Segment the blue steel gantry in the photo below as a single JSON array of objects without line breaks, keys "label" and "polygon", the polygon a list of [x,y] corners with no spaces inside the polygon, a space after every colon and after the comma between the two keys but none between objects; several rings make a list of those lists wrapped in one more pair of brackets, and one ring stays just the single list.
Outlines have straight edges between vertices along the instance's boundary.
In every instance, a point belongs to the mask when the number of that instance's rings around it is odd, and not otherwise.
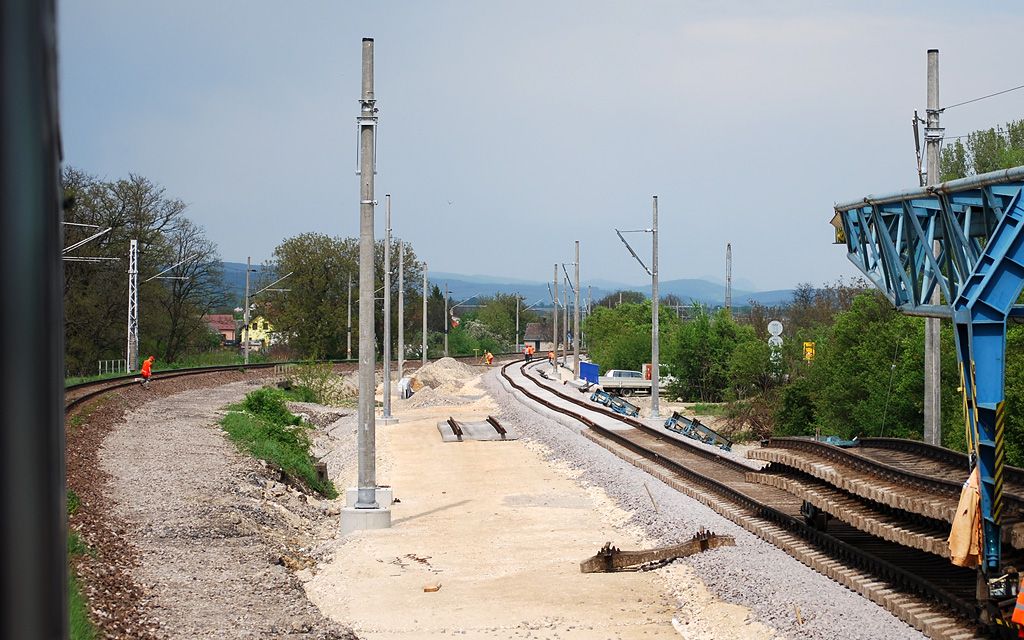
[{"label": "blue steel gantry", "polygon": [[[972,460],[980,470],[984,557],[981,571],[989,578],[1001,575],[1001,526],[1004,455],[1004,393],[1006,330],[1009,318],[1024,318],[1024,306],[1017,304],[1024,284],[1024,166],[835,205],[836,243],[846,243],[849,258],[889,299],[900,312],[913,315],[951,318],[954,324],[967,430],[972,448]],[[940,304],[930,303],[935,290],[941,293]]]}]

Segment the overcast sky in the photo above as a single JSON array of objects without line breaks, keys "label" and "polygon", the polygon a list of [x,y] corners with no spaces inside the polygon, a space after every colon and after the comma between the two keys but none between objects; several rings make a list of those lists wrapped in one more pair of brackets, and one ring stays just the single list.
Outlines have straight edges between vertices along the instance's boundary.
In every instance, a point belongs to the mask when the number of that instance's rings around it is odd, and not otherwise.
[{"label": "overcast sky", "polygon": [[[1024,26],[1024,5],[1017,0],[977,2],[685,1],[335,1],[177,0],[170,2],[64,0],[58,6],[61,108],[65,163],[108,180],[141,174],[189,204],[187,215],[204,228],[225,261],[262,263],[284,239],[306,232],[359,237],[359,201],[356,154],[362,38],[375,39],[375,90],[379,110],[377,238],[383,235],[384,194],[391,194],[393,235],[408,242],[431,270],[542,281],[551,278],[555,262],[573,262],[574,240],[581,243],[581,276],[639,284],[650,280],[613,231],[651,227],[652,195],[659,196],[660,279],[724,277],[726,245],[732,243],[733,277],[764,290],[830,282],[857,274],[841,246],[832,245],[832,204],[918,185],[911,117],[926,106],[926,50],[940,50],[940,103],[945,107],[1024,84],[1019,48]],[[948,138],[1024,118],[1024,89],[950,109],[941,116]],[[650,235],[626,236],[650,266]]]}]

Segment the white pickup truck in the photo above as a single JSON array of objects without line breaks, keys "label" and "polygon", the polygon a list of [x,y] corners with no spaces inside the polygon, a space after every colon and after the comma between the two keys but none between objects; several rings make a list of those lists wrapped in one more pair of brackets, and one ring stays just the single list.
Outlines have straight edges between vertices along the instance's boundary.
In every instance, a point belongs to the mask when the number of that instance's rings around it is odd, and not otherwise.
[{"label": "white pickup truck", "polygon": [[640,371],[622,370],[610,370],[604,375],[599,377],[599,384],[604,391],[610,394],[622,396],[651,394],[651,381],[644,378]]}]

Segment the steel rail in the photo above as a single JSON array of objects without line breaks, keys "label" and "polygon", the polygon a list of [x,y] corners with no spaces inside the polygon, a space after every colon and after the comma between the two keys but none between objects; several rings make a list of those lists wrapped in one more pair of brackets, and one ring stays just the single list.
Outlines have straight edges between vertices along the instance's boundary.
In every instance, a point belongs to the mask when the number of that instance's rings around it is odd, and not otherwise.
[{"label": "steel rail", "polygon": [[[625,434],[602,427],[586,417],[554,404],[525,389],[508,375],[507,368],[514,363],[503,366],[501,373],[511,386],[536,402],[578,420],[606,438],[635,453],[655,462],[690,481],[723,497],[755,517],[780,527],[801,537],[814,547],[846,565],[868,572],[905,591],[926,597],[973,621],[978,622],[979,611],[974,603],[966,601],[945,589],[892,563],[865,552],[828,534],[808,526],[805,522],[778,510],[718,481],[691,470],[680,464],[631,440]],[[548,387],[543,387],[550,393],[575,403],[575,400]],[[609,416],[626,423],[639,422],[608,412]],[[526,374],[524,365],[520,368],[524,376],[539,386],[544,386]],[[667,439],[673,445],[686,443],[674,439]]]},{"label": "steel rail", "polygon": [[[769,438],[768,446],[807,452],[853,468],[861,472],[943,496],[959,499],[967,470],[965,466],[963,479],[953,480],[899,468],[857,453],[854,448],[844,448],[817,441],[798,438]],[[871,438],[864,441],[866,445],[903,451],[938,462],[957,461],[961,458],[965,463],[968,456],[925,443],[899,444],[900,440]],[[1024,497],[1004,491],[1003,498],[1006,509],[1004,516],[1016,515],[1024,511]],[[1024,478],[1024,471],[1017,469],[1007,475],[1015,483]]]}]

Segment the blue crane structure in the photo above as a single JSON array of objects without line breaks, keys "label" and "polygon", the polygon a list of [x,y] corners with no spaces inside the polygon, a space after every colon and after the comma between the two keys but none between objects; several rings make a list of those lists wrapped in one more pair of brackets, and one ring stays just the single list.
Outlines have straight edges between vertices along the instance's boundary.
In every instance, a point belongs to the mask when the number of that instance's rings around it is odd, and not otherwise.
[{"label": "blue crane structure", "polygon": [[[1001,573],[1001,527],[1004,454],[1005,359],[1007,322],[1013,318],[1024,318],[1024,305],[1016,304],[1024,287],[1024,167],[1018,167],[836,205],[832,223],[836,228],[836,243],[846,243],[849,258],[888,298],[898,311],[911,315],[950,318],[954,324],[965,416],[972,462],[980,471],[983,548],[982,571],[993,588]],[[942,294],[939,305],[930,302],[936,289]]]}]

